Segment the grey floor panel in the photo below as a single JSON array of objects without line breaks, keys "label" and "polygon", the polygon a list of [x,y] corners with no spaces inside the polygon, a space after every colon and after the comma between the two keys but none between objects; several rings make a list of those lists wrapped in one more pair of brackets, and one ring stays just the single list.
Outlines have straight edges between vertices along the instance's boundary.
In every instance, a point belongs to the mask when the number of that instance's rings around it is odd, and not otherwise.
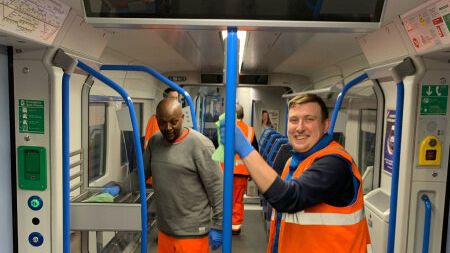
[{"label": "grey floor panel", "polygon": [[244,223],[240,235],[233,235],[232,242],[232,253],[261,253],[266,252],[267,242],[267,237],[264,222],[263,214],[261,210],[246,210],[245,213]]},{"label": "grey floor panel", "polygon": [[[232,240],[232,253],[261,253],[266,252],[267,242],[267,237],[264,222],[263,214],[261,210],[245,210],[245,218],[240,235],[233,235]],[[157,233],[154,229],[150,234],[148,242],[148,253],[157,253],[157,243],[156,236]],[[220,248],[218,251],[210,251],[216,253],[222,252]]]}]

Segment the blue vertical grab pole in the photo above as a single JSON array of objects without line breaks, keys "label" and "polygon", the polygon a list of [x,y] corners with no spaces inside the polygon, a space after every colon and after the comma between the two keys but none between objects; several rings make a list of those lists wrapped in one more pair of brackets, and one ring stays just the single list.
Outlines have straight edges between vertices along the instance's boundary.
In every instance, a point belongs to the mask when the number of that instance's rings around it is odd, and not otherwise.
[{"label": "blue vertical grab pole", "polygon": [[393,163],[392,170],[391,189],[390,204],[389,225],[388,232],[387,253],[394,253],[396,226],[397,211],[398,191],[399,174],[400,166],[401,141],[402,137],[403,112],[404,104],[404,87],[403,78],[409,75],[413,75],[416,71],[415,66],[411,58],[408,57],[403,60],[403,62],[395,66],[390,69],[393,79],[397,84],[397,95],[396,104],[395,123],[394,140]]},{"label": "blue vertical grab pole", "polygon": [[337,119],[338,113],[343,102],[343,99],[348,90],[354,86],[368,78],[368,74],[364,73],[349,82],[345,85],[344,86],[338,96],[333,111],[329,128],[328,133],[331,136],[333,136],[335,124]]},{"label": "blue vertical grab pole", "polygon": [[69,119],[70,112],[69,99],[70,89],[69,87],[71,75],[75,69],[78,61],[65,54],[63,50],[58,49],[53,57],[52,62],[54,65],[60,67],[64,72],[62,79],[62,119],[62,209],[62,221],[63,225],[62,232],[63,232],[62,237],[63,238],[62,249],[63,253],[70,253],[70,170],[70,141],[69,137],[70,131],[70,124]]},{"label": "blue vertical grab pole", "polygon": [[186,100],[190,107],[191,114],[192,118],[193,128],[199,132],[195,110],[195,106],[189,93],[174,82],[169,79],[158,72],[148,67],[139,65],[111,65],[105,64],[100,67],[100,70],[115,70],[128,71],[145,72],[153,76],[162,82],[166,84],[171,88],[176,90],[176,91],[184,96]]},{"label": "blue vertical grab pole", "polygon": [[[77,66],[81,69],[97,78],[118,92],[126,102],[128,106],[132,123],[134,136],[134,144],[136,150],[141,150],[141,146],[139,136],[139,132],[133,104],[127,93],[117,84],[87,65],[77,60],[66,54],[62,49],[58,49],[55,54],[52,61],[54,65],[62,68],[64,72],[62,80],[62,161],[63,201],[63,253],[70,253],[70,165],[70,160],[69,156],[70,148],[70,124],[69,120],[70,116],[69,98],[70,92],[69,85],[70,79],[70,75]],[[139,183],[141,199],[141,223],[142,227],[141,236],[141,253],[147,253],[147,215],[146,194],[144,172],[143,165],[142,152],[135,152],[138,168]]]},{"label": "blue vertical grab pole", "polygon": [[222,253],[231,253],[231,242],[232,230],[231,226],[232,222],[232,201],[233,181],[234,159],[234,140],[235,118],[236,87],[237,75],[237,27],[229,27],[228,30],[227,42],[226,69],[226,95],[225,118],[225,154],[224,169],[223,218],[223,246]]},{"label": "blue vertical grab pole", "polygon": [[421,198],[424,203],[425,207],[425,212],[424,229],[423,240],[422,249],[422,253],[428,253],[429,251],[430,228],[431,224],[431,216],[432,208],[431,203],[427,195],[422,195]]},{"label": "blue vertical grab pole", "polygon": [[399,172],[400,156],[401,148],[402,126],[403,111],[404,93],[404,85],[402,80],[397,83],[397,94],[396,107],[395,120],[394,143],[393,159],[392,176],[391,185],[390,208],[389,223],[387,253],[393,253],[394,251],[395,238],[396,224],[397,208],[398,190]]},{"label": "blue vertical grab pole", "polygon": [[62,133],[63,137],[62,140],[62,155],[63,169],[62,173],[63,177],[63,238],[63,253],[70,253],[70,170],[70,157],[69,159],[70,147],[69,128],[70,124],[69,117],[70,113],[69,100],[69,92],[70,74],[64,72],[62,82]]},{"label": "blue vertical grab pole", "polygon": [[139,129],[136,118],[136,114],[134,108],[132,100],[125,90],[121,86],[82,62],[79,61],[77,66],[84,71],[92,75],[113,89],[120,94],[127,104],[129,111],[133,130],[134,144],[136,159],[138,167],[138,173],[139,187],[141,203],[141,253],[147,253],[147,215],[146,192],[145,179],[142,152],[138,152],[141,150],[141,146],[139,133]]}]

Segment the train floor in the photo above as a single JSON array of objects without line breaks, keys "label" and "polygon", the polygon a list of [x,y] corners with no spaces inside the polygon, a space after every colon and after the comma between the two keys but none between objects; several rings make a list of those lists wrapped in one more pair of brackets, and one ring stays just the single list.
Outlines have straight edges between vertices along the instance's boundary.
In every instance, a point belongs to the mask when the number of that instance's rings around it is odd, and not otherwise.
[{"label": "train floor", "polygon": [[[239,235],[233,235],[232,240],[232,253],[260,253],[266,251],[267,243],[267,238],[263,214],[261,206],[258,204],[245,204],[245,219]],[[150,234],[149,242],[148,253],[157,253],[157,231],[155,228]],[[222,252],[220,248],[219,250],[210,252],[214,253]]]}]

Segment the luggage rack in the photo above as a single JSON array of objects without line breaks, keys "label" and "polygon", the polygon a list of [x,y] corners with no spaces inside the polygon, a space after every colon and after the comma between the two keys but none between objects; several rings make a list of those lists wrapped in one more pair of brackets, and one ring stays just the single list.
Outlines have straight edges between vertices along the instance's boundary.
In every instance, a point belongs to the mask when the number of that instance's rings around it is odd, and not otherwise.
[{"label": "luggage rack", "polygon": [[[97,191],[87,191],[74,198],[70,204],[71,212],[71,230],[86,231],[141,231],[140,196],[138,192],[130,192],[121,194],[114,198],[114,202],[82,202],[90,197],[100,193],[101,192]],[[147,189],[146,195],[147,206],[150,206],[154,193],[152,189]],[[156,219],[149,219],[149,223],[154,225]]]}]

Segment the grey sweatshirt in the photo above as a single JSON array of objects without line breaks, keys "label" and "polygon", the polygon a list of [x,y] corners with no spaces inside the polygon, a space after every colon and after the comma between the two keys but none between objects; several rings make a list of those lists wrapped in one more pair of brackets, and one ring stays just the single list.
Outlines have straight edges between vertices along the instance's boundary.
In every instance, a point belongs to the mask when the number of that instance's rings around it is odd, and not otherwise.
[{"label": "grey sweatshirt", "polygon": [[159,230],[171,236],[178,237],[195,237],[204,235],[209,232],[210,226],[217,229],[222,229],[223,175],[218,163],[210,159],[215,148],[209,139],[193,129],[189,129],[188,135],[180,141],[172,144],[166,141],[160,132],[156,133],[149,141],[147,150],[144,155],[144,161],[147,176],[152,173],[157,212],[157,222]]}]

